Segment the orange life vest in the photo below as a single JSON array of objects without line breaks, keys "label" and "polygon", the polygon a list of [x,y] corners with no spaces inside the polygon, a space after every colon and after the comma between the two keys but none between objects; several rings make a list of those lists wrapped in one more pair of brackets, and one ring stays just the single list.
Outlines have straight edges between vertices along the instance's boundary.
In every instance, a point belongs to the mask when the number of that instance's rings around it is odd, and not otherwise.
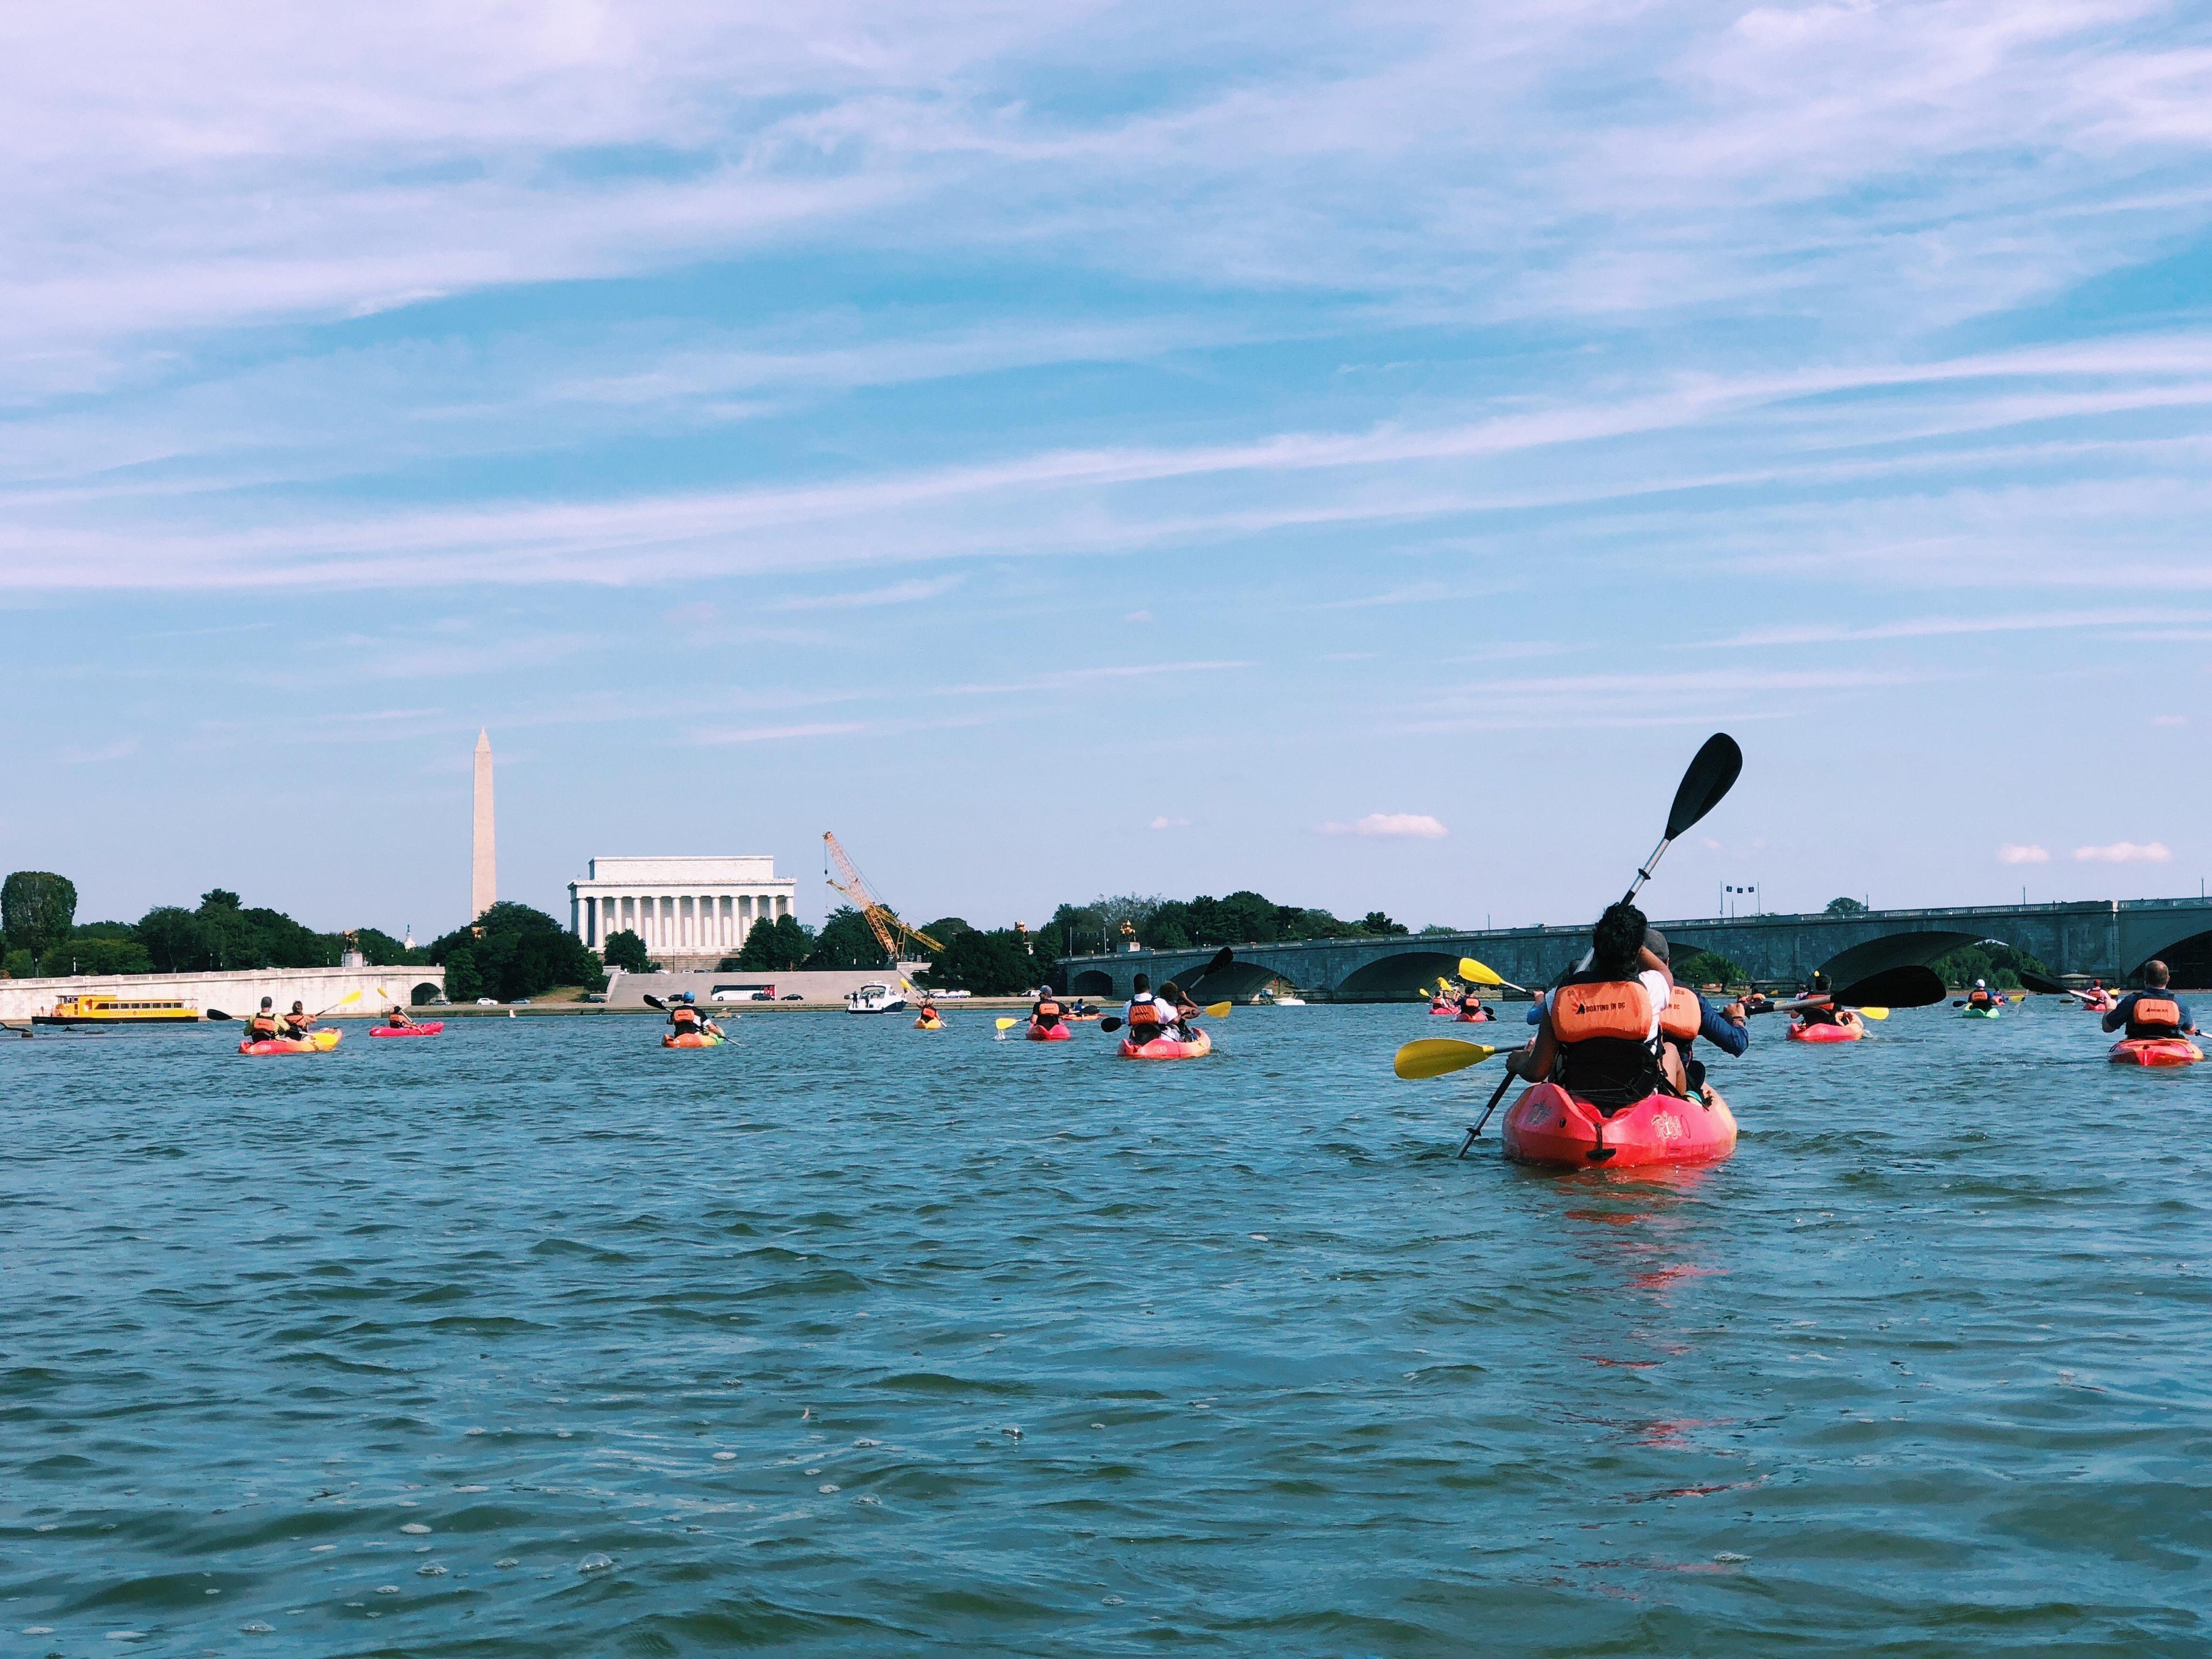
[{"label": "orange life vest", "polygon": [[1668,1040],[1686,1044],[1693,1042],[1701,1031],[1703,1024],[1703,1008],[1695,993],[1686,987],[1676,985],[1673,988],[1668,1006],[1661,1013],[1661,1030]]},{"label": "orange life vest", "polygon": [[1652,1021],[1650,994],[1640,981],[1629,979],[1561,987],[1552,994],[1549,1014],[1554,1036],[1560,1043],[1571,1045],[1596,1039],[1609,1039],[1642,1042],[1649,1037]]},{"label": "orange life vest", "polygon": [[2130,1036],[2179,1036],[2181,1025],[2181,1012],[2178,1003],[2162,994],[2154,996],[2147,994],[2138,997],[2130,1012],[2127,1024]]},{"label": "orange life vest", "polygon": [[1158,1026],[1164,1022],[1159,1004],[1147,993],[1142,1000],[1133,999],[1127,1012],[1127,1023],[1133,1028],[1141,1025]]},{"label": "orange life vest", "polygon": [[695,1008],[687,1005],[678,1005],[671,1010],[671,1022],[680,1032],[695,1029],[699,1022],[699,1015]]},{"label": "orange life vest", "polygon": [[1048,999],[1040,1001],[1034,1009],[1034,1018],[1040,1022],[1047,1023],[1059,1019],[1063,1012],[1062,1006],[1055,1000]]}]

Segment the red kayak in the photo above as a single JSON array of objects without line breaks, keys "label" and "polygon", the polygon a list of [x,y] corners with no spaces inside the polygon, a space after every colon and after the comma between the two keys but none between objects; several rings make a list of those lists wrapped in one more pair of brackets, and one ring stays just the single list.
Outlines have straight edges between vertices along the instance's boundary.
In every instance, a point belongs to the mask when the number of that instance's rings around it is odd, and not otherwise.
[{"label": "red kayak", "polygon": [[2149,1067],[2172,1067],[2197,1063],[2204,1058],[2202,1049],[2185,1037],[2124,1038],[2114,1044],[2108,1053],[2108,1060],[2114,1064],[2130,1064]]},{"label": "red kayak", "polygon": [[1210,1033],[1200,1028],[1187,1039],[1157,1037],[1139,1045],[1124,1037],[1120,1045],[1120,1057],[1145,1060],[1179,1060],[1203,1057],[1212,1051]]},{"label": "red kayak", "polygon": [[326,1053],[335,1048],[342,1039],[342,1032],[326,1028],[301,1038],[281,1038],[241,1041],[238,1048],[239,1054],[255,1056]]},{"label": "red kayak", "polygon": [[1428,1012],[1431,1017],[1453,1018],[1456,1016],[1456,1011],[1450,1004],[1431,1003]]},{"label": "red kayak", "polygon": [[1048,1028],[1033,1020],[1027,1030],[1026,1039],[1034,1042],[1065,1042],[1072,1040],[1072,1028],[1063,1021]]},{"label": "red kayak", "polygon": [[1793,1019],[1787,1031],[1788,1040],[1814,1043],[1830,1043],[1858,1041],[1865,1035],[1863,1026],[1859,1024],[1821,1024],[1809,1025]]},{"label": "red kayak", "polygon": [[1621,1168],[1711,1161],[1729,1157],[1738,1140],[1736,1121],[1717,1093],[1708,1090],[1710,1104],[1657,1092],[1607,1115],[1556,1084],[1546,1081],[1526,1091],[1516,1102],[1504,1121],[1504,1145],[1506,1156],[1524,1163],[1571,1169]]},{"label": "red kayak", "polygon": [[434,1021],[402,1027],[380,1026],[371,1028],[368,1036],[376,1038],[398,1038],[430,1036],[442,1032],[443,1021]]},{"label": "red kayak", "polygon": [[1488,1011],[1480,1010],[1471,1012],[1462,1009],[1456,1016],[1457,1023],[1482,1023],[1490,1021],[1494,1018]]}]

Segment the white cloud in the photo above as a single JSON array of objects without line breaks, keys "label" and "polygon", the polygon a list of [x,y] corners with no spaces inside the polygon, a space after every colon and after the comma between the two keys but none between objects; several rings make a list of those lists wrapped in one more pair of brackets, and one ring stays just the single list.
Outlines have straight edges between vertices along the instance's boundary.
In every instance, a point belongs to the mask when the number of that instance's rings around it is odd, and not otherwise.
[{"label": "white cloud", "polygon": [[1191,821],[1187,818],[1163,816],[1155,816],[1147,827],[1154,830],[1161,830],[1188,826]]},{"label": "white cloud", "polygon": [[1334,836],[1350,835],[1375,837],[1431,839],[1443,838],[1448,833],[1446,827],[1435,817],[1424,814],[1392,814],[1373,813],[1349,823],[1328,823],[1319,826],[1319,833]]},{"label": "white cloud", "polygon": [[2166,714],[2154,716],[2150,723],[2155,726],[2177,727],[2185,726],[2189,724],[2188,717],[2179,714]]},{"label": "white cloud", "polygon": [[1133,623],[1146,623],[1154,621],[1154,615],[1150,610],[1136,610],[1125,614],[1123,621]]},{"label": "white cloud", "polygon": [[1998,848],[1996,854],[1999,861],[2009,865],[2041,864],[2049,862],[2051,856],[2049,851],[2040,845],[2005,843]]},{"label": "white cloud", "polygon": [[2171,850],[2162,843],[2155,842],[2141,844],[2126,842],[2119,842],[2106,845],[2082,847],[2076,849],[2073,856],[2079,861],[2118,864],[2139,862],[2164,863],[2171,860]]}]

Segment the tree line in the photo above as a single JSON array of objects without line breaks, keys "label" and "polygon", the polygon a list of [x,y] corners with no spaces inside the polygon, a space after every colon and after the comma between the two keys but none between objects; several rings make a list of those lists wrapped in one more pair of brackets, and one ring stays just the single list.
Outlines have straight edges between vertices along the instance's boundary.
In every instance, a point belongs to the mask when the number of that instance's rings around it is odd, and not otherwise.
[{"label": "tree line", "polygon": [[18,978],[337,967],[348,949],[356,950],[370,967],[445,967],[448,996],[457,1002],[489,994],[507,1001],[569,985],[597,990],[605,981],[598,958],[550,915],[511,901],[496,903],[470,925],[415,948],[373,927],[334,933],[318,932],[272,908],[247,906],[238,893],[218,888],[202,895],[198,907],[155,906],[137,921],[76,922],[76,890],[67,878],[46,872],[16,872],[0,884],[0,975]]}]

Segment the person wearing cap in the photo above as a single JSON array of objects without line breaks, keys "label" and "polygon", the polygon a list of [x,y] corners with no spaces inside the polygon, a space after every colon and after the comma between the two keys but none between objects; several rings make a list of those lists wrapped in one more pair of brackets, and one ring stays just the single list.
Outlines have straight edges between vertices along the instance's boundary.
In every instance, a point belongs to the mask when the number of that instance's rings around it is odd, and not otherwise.
[{"label": "person wearing cap", "polygon": [[265,995],[260,999],[259,1008],[246,1022],[246,1037],[249,1042],[272,1041],[280,1036],[278,1018],[274,1011],[273,998]]},{"label": "person wearing cap", "polygon": [[1990,1008],[1996,1005],[1998,999],[1992,995],[1983,978],[1977,978],[1973,988],[1966,999],[1966,1006],[1970,1008]]},{"label": "person wearing cap", "polygon": [[1039,994],[1032,1006],[1031,1021],[1033,1025],[1048,1031],[1059,1025],[1066,1010],[1055,995],[1052,987],[1048,983],[1040,988]]},{"label": "person wearing cap", "polygon": [[[1662,1022],[1663,1037],[1674,1050],[1682,1067],[1684,1082],[1691,1091],[1702,1093],[1705,1074],[1705,1064],[1692,1056],[1692,1044],[1700,1037],[1733,1057],[1741,1057],[1750,1045],[1746,1009],[1740,1000],[1717,1009],[1693,988],[1675,982],[1671,992],[1669,1007]],[[1655,928],[1647,928],[1644,951],[1671,969],[1671,951],[1663,933]]]},{"label": "person wearing cap", "polygon": [[696,1006],[696,993],[686,991],[670,1006],[668,1022],[678,1036],[688,1035],[720,1035],[720,1030],[713,1021],[702,1018]]}]

